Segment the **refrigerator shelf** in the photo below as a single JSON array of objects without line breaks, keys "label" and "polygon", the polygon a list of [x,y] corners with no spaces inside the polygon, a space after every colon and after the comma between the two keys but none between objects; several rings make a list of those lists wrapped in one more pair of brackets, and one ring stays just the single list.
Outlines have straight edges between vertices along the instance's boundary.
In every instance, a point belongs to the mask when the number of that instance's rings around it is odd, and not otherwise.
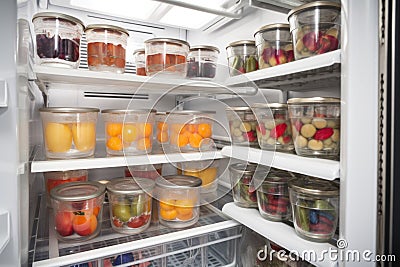
[{"label": "refrigerator shelf", "polygon": [[298,173],[328,180],[333,180],[340,177],[340,165],[338,161],[323,159],[302,157],[294,154],[268,151],[254,148],[235,146],[224,146],[221,151],[222,156],[231,157],[241,160],[260,164]]},{"label": "refrigerator shelf", "polygon": [[303,255],[311,255],[306,253],[309,252],[315,253],[316,258],[309,257],[308,261],[314,265],[323,267],[327,266],[331,267],[336,266],[337,262],[331,260],[328,256],[328,251],[330,250],[339,251],[336,247],[328,243],[319,243],[313,242],[303,239],[296,235],[294,228],[282,222],[273,222],[262,218],[257,209],[243,208],[239,207],[232,202],[224,205],[222,212],[268,239],[274,242],[288,250],[292,253],[298,252],[300,256]]}]

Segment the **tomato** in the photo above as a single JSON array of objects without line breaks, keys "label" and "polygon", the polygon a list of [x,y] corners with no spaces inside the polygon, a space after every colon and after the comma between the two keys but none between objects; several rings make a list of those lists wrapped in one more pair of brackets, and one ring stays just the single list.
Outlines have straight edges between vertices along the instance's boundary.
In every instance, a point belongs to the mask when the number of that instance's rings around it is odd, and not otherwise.
[{"label": "tomato", "polygon": [[72,223],[73,225],[73,230],[78,234],[82,236],[86,236],[91,234],[96,230],[97,226],[97,219],[95,215],[86,215],[82,212],[77,212],[77,213],[74,218]]},{"label": "tomato", "polygon": [[73,229],[73,225],[72,220],[73,222],[74,214],[71,212],[57,212],[56,216],[55,217],[55,227],[58,233],[62,236],[67,236],[72,235],[74,231]]},{"label": "tomato", "polygon": [[138,228],[144,225],[145,223],[143,219],[143,217],[142,219],[140,215],[139,217],[134,217],[130,219],[127,223],[127,226],[131,228]]}]

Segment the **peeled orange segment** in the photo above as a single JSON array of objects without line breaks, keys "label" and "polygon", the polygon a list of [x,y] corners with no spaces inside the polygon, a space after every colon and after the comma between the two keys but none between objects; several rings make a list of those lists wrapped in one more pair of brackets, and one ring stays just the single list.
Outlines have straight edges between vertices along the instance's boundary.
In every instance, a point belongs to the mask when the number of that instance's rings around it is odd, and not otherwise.
[{"label": "peeled orange segment", "polygon": [[117,136],[122,134],[122,123],[107,123],[106,129],[107,135],[112,136]]},{"label": "peeled orange segment", "polygon": [[191,147],[195,148],[199,148],[202,140],[203,138],[202,136],[196,133],[192,134],[191,134],[189,138],[189,142]]},{"label": "peeled orange segment", "polygon": [[47,148],[50,152],[54,152],[59,153],[66,152],[71,148],[72,144],[72,133],[69,124],[57,123],[51,122],[46,124],[45,129],[45,139]]},{"label": "peeled orange segment", "polygon": [[206,123],[201,123],[203,124],[199,124],[198,129],[198,133],[204,138],[210,138],[212,134],[212,132],[211,125]]},{"label": "peeled orange segment", "polygon": [[118,137],[110,137],[107,141],[106,145],[109,149],[113,150],[118,151],[122,150],[123,146],[122,140]]},{"label": "peeled orange segment", "polygon": [[132,124],[124,124],[122,128],[122,137],[124,141],[125,142],[129,143],[133,142],[137,140],[139,136],[139,128]]},{"label": "peeled orange segment", "polygon": [[74,143],[76,148],[80,151],[86,151],[94,149],[96,141],[96,128],[95,123],[91,122],[80,122],[82,123],[77,123],[72,125],[72,131]]}]

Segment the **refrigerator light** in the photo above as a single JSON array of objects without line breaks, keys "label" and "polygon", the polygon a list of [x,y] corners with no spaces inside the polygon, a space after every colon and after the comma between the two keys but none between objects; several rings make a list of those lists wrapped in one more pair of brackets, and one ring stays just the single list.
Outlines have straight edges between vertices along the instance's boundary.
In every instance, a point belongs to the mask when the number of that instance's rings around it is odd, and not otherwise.
[{"label": "refrigerator light", "polygon": [[181,7],[173,7],[161,18],[160,22],[167,24],[184,28],[199,29],[205,25],[218,17],[219,16],[199,11],[189,9]]}]

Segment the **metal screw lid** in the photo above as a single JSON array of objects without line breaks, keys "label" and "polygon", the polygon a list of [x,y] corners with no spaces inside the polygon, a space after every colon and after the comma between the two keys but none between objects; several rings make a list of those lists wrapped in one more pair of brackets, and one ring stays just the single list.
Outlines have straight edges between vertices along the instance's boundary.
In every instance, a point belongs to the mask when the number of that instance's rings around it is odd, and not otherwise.
[{"label": "metal screw lid", "polygon": [[244,45],[255,46],[255,41],[251,40],[238,40],[240,41],[236,41],[229,44],[226,48],[226,49],[230,47],[232,47]]},{"label": "metal screw lid", "polygon": [[289,105],[294,104],[298,104],[311,103],[309,104],[316,103],[340,103],[340,98],[326,97],[313,97],[311,98],[292,98],[287,101],[288,106]]},{"label": "metal screw lid", "polygon": [[213,51],[217,51],[215,52],[220,53],[220,51],[217,47],[213,46],[205,45],[196,45],[198,46],[194,46],[190,47],[190,51],[202,50]]},{"label": "metal screw lid", "polygon": [[317,7],[325,7],[339,9],[340,11],[341,7],[340,3],[338,3],[327,1],[314,1],[300,6],[291,10],[288,14],[288,19],[294,14],[305,10]]},{"label": "metal screw lid", "polygon": [[281,30],[285,30],[290,31],[290,26],[289,24],[279,23],[274,23],[276,24],[271,24],[265,25],[258,29],[254,34],[254,37],[257,33],[262,32],[263,32],[271,30],[277,30],[277,29]]},{"label": "metal screw lid", "polygon": [[121,27],[115,26],[116,25],[100,24],[91,24],[93,25],[88,25],[85,30],[85,32],[91,30],[111,30],[126,34],[127,35],[129,36],[129,34],[127,30]]},{"label": "metal screw lid", "polygon": [[32,19],[32,21],[33,23],[35,19],[40,17],[43,18],[53,18],[57,19],[58,18],[70,21],[71,22],[76,24],[80,24],[84,29],[85,27],[82,21],[75,17],[65,14],[54,12],[42,12],[34,15]]},{"label": "metal screw lid", "polygon": [[320,196],[339,196],[339,185],[334,182],[312,177],[302,177],[300,178],[294,178],[289,180],[288,184],[289,188],[299,193]]},{"label": "metal screw lid", "polygon": [[190,46],[188,42],[185,41],[180,39],[168,38],[153,38],[145,41],[144,43],[151,43],[164,42],[172,44],[176,44],[188,46],[188,47]]}]

